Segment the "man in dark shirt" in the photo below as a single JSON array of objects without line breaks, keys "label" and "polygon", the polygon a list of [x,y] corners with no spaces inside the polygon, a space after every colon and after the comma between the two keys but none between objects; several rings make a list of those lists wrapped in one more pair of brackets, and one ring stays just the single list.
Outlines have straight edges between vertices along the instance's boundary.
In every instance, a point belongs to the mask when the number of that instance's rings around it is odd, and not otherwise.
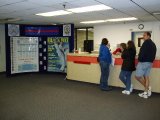
[{"label": "man in dark shirt", "polygon": [[151,86],[149,84],[149,77],[150,71],[152,67],[152,64],[155,59],[156,53],[156,47],[155,43],[151,40],[151,36],[150,32],[145,32],[143,35],[144,42],[141,48],[140,47],[140,51],[138,57],[138,63],[136,72],[136,76],[135,76],[136,78],[145,88],[144,92],[139,94],[140,97],[147,98],[151,96]]}]

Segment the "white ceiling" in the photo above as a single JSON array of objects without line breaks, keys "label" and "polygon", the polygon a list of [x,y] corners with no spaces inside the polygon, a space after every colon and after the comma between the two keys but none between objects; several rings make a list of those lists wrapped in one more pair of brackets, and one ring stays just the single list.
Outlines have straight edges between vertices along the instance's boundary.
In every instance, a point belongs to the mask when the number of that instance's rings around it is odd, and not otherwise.
[{"label": "white ceiling", "polygon": [[[84,24],[80,24],[81,21],[95,20],[108,19],[118,18],[127,17],[136,17],[141,21],[155,21],[159,19],[160,22],[160,15],[153,16],[149,13],[158,12],[160,12],[160,0],[108,0],[0,0],[0,19],[13,18],[18,18],[22,19],[21,21],[17,21],[16,23],[25,24],[50,24],[59,23],[57,24],[64,23],[73,23],[77,26],[85,26]],[[112,10],[100,11],[96,12],[84,13],[74,14],[61,16],[51,17],[46,17],[36,16],[35,14],[43,12],[47,12],[64,9],[62,4],[66,4],[66,9],[72,8],[85,6],[101,4],[104,4],[113,8]],[[138,6],[132,2],[133,1],[139,5],[140,6]],[[93,25],[88,25],[91,26]]]}]

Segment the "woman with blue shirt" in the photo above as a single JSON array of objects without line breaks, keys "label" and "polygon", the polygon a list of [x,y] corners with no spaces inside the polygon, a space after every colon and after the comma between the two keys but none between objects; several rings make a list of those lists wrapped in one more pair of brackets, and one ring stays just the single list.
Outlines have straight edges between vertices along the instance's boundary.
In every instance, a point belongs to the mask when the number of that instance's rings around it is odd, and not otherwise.
[{"label": "woman with blue shirt", "polygon": [[98,57],[101,70],[100,85],[101,90],[106,91],[112,90],[111,89],[108,85],[108,81],[109,73],[110,72],[109,67],[111,63],[112,59],[110,51],[108,47],[107,48],[108,42],[107,38],[103,38],[100,46],[99,53],[99,57]]}]

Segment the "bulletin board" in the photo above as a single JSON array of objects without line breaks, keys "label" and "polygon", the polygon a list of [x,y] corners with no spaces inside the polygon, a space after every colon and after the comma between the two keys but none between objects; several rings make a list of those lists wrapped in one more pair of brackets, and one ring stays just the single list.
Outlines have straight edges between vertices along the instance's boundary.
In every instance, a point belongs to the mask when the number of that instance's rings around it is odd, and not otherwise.
[{"label": "bulletin board", "polygon": [[10,44],[11,48],[10,46],[11,57],[10,55],[11,61],[11,74],[27,72],[38,72],[39,70],[39,50],[38,41],[38,37],[11,37]]},{"label": "bulletin board", "polygon": [[23,25],[11,24],[7,24],[5,25],[6,47],[6,72],[7,76],[10,76],[16,74],[22,73],[43,72],[60,72],[65,73],[66,71],[66,66],[67,68],[66,61],[67,53],[73,51],[74,47],[74,25],[72,24],[58,25]]}]

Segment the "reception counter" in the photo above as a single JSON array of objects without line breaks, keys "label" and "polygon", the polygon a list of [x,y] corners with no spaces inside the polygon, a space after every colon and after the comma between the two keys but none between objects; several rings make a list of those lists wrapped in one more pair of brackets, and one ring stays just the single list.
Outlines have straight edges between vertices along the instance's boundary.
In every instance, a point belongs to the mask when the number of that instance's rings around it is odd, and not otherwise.
[{"label": "reception counter", "polygon": [[[73,80],[85,82],[99,84],[100,78],[100,73],[101,75],[99,63],[97,61],[98,54],[80,53],[82,54],[74,53],[69,53],[67,56],[67,79],[69,80]],[[112,64],[110,68],[109,85],[119,87],[125,87],[119,79],[119,74],[121,69],[122,61],[121,57],[119,56],[113,56],[114,59],[115,57],[115,63],[113,67]],[[152,91],[155,92],[160,93],[160,58],[157,57],[153,64],[153,68],[151,71],[150,79],[150,83],[152,87]],[[134,75],[135,77],[135,72],[133,72],[132,79],[132,84],[134,85],[134,89],[142,90],[144,89],[139,83],[139,82],[135,80]],[[136,61],[137,63],[137,58]]]}]

